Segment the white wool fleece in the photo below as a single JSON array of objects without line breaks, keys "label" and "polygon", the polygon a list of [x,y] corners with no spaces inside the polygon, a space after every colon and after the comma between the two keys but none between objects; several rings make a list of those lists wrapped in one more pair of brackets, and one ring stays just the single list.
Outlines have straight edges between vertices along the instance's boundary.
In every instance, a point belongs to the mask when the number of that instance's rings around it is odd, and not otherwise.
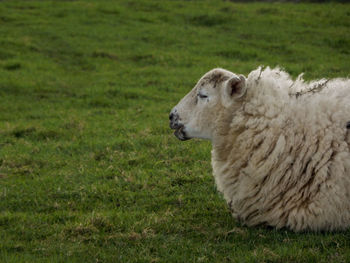
[{"label": "white wool fleece", "polygon": [[350,79],[321,80],[307,83],[300,77],[294,82],[286,72],[279,69],[259,68],[249,74],[246,80],[247,91],[239,109],[235,108],[229,125],[219,124],[227,121],[227,114],[218,114],[215,132],[213,136],[212,165],[216,183],[229,205],[233,216],[250,226],[263,224],[279,228],[287,227],[295,231],[311,230],[316,231],[324,230],[328,231],[346,229],[350,224],[350,130],[345,127],[350,120]]}]

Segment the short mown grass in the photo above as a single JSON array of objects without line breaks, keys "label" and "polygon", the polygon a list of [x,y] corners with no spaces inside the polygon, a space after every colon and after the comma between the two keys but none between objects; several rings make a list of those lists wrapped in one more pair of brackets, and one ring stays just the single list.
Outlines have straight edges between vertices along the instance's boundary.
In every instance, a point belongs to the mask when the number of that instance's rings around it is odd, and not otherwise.
[{"label": "short mown grass", "polygon": [[241,225],[232,219],[223,199],[217,191],[211,174],[209,142],[196,140],[181,142],[176,139],[168,127],[168,112],[193,86],[204,73],[215,67],[222,67],[238,73],[247,74],[259,65],[282,66],[294,76],[304,71],[307,79],[349,76],[350,60],[350,4],[237,3],[226,1],[106,1],[0,1],[0,262],[346,262],[350,261],[350,231],[331,233],[297,233],[260,227],[250,228]]}]

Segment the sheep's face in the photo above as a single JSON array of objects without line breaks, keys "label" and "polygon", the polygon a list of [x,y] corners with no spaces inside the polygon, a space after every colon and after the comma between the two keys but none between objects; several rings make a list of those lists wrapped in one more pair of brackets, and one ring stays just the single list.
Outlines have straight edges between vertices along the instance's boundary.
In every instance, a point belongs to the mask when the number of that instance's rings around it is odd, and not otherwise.
[{"label": "sheep's face", "polygon": [[246,90],[245,83],[245,77],[241,75],[238,76],[233,73],[223,69],[213,69],[204,75],[195,86],[171,111],[169,116],[170,122],[170,128],[175,130],[175,136],[181,140],[186,140],[192,138],[212,139],[218,117],[221,112],[231,108],[235,105],[239,104],[239,100],[244,96]]}]

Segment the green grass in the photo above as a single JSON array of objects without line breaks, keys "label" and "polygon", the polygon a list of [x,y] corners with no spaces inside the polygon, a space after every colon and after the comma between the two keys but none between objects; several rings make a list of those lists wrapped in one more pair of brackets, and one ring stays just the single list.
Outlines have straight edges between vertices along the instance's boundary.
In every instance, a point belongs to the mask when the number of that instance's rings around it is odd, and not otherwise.
[{"label": "green grass", "polygon": [[335,233],[306,233],[296,234],[289,231],[263,228],[246,228],[233,220],[221,196],[217,193],[211,173],[209,142],[194,140],[180,143],[168,128],[168,112],[193,86],[204,73],[215,67],[222,67],[238,73],[247,74],[259,65],[282,66],[294,76],[304,71],[307,79],[327,77],[345,77],[349,75],[350,61],[350,4],[290,4],[238,3],[220,1],[0,1],[0,262],[261,262],[350,262],[350,231]]}]

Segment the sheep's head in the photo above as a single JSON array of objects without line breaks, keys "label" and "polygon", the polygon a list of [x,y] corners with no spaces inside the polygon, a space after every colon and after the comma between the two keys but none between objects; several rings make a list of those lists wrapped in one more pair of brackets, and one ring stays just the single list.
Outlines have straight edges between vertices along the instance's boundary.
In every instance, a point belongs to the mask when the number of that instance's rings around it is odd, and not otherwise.
[{"label": "sheep's head", "polygon": [[215,129],[216,120],[221,112],[226,110],[230,111],[234,107],[240,104],[241,99],[246,93],[245,77],[242,75],[238,75],[223,69],[213,69],[204,75],[195,86],[171,111],[169,116],[170,122],[170,128],[175,130],[175,136],[181,140],[186,140],[192,138],[199,138],[211,140]]}]

